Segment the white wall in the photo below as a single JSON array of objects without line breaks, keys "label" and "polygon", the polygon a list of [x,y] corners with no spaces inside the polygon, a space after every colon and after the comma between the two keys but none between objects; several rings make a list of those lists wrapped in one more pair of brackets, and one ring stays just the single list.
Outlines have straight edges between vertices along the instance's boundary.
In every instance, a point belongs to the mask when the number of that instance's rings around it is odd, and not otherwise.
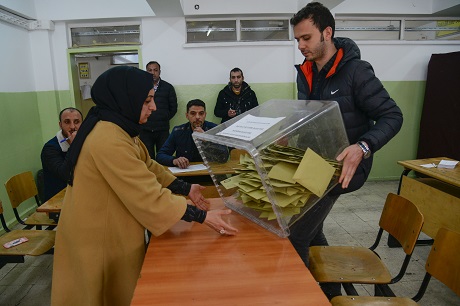
[{"label": "white wall", "polygon": [[[227,82],[229,70],[234,67],[239,67],[244,71],[246,79],[249,83],[279,83],[296,81],[293,65],[303,62],[303,58],[294,42],[290,45],[238,46],[184,48],[185,36],[185,19],[177,17],[165,18],[148,17],[142,19],[142,60],[144,65],[151,60],[158,60],[162,66],[162,77],[175,85],[223,84]],[[61,90],[69,90],[69,74],[67,64],[67,31],[65,22],[56,22],[54,31],[29,31],[4,23],[0,23],[0,33],[5,42],[13,42],[3,46],[1,60],[4,68],[0,74],[0,91],[7,92]],[[431,54],[453,52],[460,50],[460,45],[420,43],[358,42],[363,58],[372,64],[378,77],[384,81],[413,80],[425,80],[426,70]]]},{"label": "white wall", "polygon": [[177,85],[198,84],[224,84],[228,82],[229,71],[236,66],[242,69],[248,82],[269,83],[293,82],[291,73],[293,62],[292,46],[236,46],[184,48],[185,36],[185,18],[144,18],[142,22],[143,44],[142,53],[144,65],[151,60],[157,60],[161,65],[163,78]]},{"label": "white wall", "polygon": [[[432,54],[455,52],[460,51],[460,45],[454,42],[451,44],[442,42],[437,44],[424,42],[393,42],[383,41],[379,42],[359,41],[355,41],[360,49],[362,59],[368,61],[373,66],[376,76],[383,81],[415,81],[426,80],[427,65]],[[296,49],[294,62],[298,64],[303,62],[304,58],[300,52]]]},{"label": "white wall", "polygon": [[361,50],[361,55],[363,59],[371,63],[377,76],[382,80],[387,81],[415,81],[426,80],[428,63],[432,54],[455,52],[460,51],[460,45],[421,44],[381,44],[357,43]]},{"label": "white wall", "polygon": [[2,46],[0,54],[0,92],[26,92],[35,90],[34,72],[35,68],[35,63],[33,63],[31,53],[30,37],[28,31],[22,28],[17,27],[4,22],[0,22],[0,36],[2,40]]},{"label": "white wall", "polygon": [[128,1],[120,0],[81,0],[77,1],[55,0],[35,0],[36,6],[36,11],[37,19],[60,21],[65,20],[93,19],[118,18],[128,18],[133,17],[137,18],[143,16],[155,16],[148,3],[144,0],[132,0]]}]

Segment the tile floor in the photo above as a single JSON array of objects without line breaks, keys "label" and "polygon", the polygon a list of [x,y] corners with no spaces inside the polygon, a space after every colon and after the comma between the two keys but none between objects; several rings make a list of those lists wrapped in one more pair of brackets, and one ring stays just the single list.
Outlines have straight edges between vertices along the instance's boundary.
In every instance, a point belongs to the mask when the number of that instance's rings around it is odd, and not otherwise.
[{"label": "tile floor", "polygon": [[[325,222],[325,231],[331,245],[360,245],[368,247],[374,242],[378,227],[378,221],[386,196],[390,192],[396,193],[398,181],[375,181],[366,183],[360,190],[340,197]],[[8,264],[0,270],[0,305],[5,306],[19,305],[24,306],[44,306],[50,304],[50,297],[52,270],[52,255],[46,255],[34,258],[28,256],[24,264]],[[424,274],[424,265],[431,246],[417,246],[406,274],[400,282],[391,286],[396,295],[412,297],[416,293]],[[460,305],[460,297],[456,296],[453,292],[435,279],[432,279],[425,295],[419,304],[429,306]],[[386,244],[386,235],[383,243],[376,250],[392,270],[393,276],[397,272],[404,253],[400,249],[388,248]],[[356,286],[360,295],[373,295],[373,286]]]}]

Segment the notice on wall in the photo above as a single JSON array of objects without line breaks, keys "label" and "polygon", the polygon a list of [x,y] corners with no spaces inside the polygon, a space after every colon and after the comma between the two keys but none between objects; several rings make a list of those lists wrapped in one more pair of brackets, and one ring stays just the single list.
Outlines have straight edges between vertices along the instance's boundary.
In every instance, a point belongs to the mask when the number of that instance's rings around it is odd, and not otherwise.
[{"label": "notice on wall", "polygon": [[286,117],[268,118],[270,117],[258,117],[250,115],[247,115],[241,119],[227,128],[216,134],[219,135],[250,141],[261,134],[280,121]]}]

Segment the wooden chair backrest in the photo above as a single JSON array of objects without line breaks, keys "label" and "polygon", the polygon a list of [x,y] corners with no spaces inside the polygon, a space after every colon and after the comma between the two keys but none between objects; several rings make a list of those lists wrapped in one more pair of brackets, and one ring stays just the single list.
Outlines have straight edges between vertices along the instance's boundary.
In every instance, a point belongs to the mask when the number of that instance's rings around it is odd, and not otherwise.
[{"label": "wooden chair backrest", "polygon": [[31,171],[29,171],[22,173],[18,174],[10,178],[5,184],[6,189],[12,206],[13,208],[17,208],[21,203],[30,198],[38,195],[38,192],[33,175]]},{"label": "wooden chair backrest", "polygon": [[440,228],[436,236],[425,266],[427,272],[443,283],[452,290],[459,296],[460,296],[460,233],[444,228]]},{"label": "wooden chair backrest", "polygon": [[412,254],[414,248],[424,222],[424,217],[417,207],[410,201],[399,195],[389,193],[386,200],[379,223],[380,227],[396,238],[403,248],[404,252],[408,255]]}]

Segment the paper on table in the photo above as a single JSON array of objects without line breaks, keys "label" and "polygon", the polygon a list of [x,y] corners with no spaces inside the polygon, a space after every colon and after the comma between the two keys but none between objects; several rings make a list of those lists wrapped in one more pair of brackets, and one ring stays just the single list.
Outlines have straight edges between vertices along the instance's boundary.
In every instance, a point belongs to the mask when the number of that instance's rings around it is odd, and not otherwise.
[{"label": "paper on table", "polygon": [[168,168],[173,174],[176,173],[190,172],[204,170],[208,169],[204,166],[204,164],[200,164],[196,165],[190,165],[188,168],[182,169],[178,167],[168,167]]},{"label": "paper on table", "polygon": [[310,149],[307,149],[303,158],[298,168],[293,177],[295,181],[306,188],[319,197],[323,195],[327,188],[336,169],[326,161],[320,156]]},{"label": "paper on table", "polygon": [[428,168],[434,168],[437,166],[433,163],[429,163],[431,164],[426,164],[420,165],[421,167]]},{"label": "paper on table", "polygon": [[219,135],[246,140],[248,141],[253,139],[261,134],[280,121],[286,117],[271,118],[267,117],[258,117],[250,115],[247,115],[241,119],[222,131],[216,134]]},{"label": "paper on table", "polygon": [[439,168],[454,169],[458,161],[446,160],[441,160],[438,165],[438,169]]}]

